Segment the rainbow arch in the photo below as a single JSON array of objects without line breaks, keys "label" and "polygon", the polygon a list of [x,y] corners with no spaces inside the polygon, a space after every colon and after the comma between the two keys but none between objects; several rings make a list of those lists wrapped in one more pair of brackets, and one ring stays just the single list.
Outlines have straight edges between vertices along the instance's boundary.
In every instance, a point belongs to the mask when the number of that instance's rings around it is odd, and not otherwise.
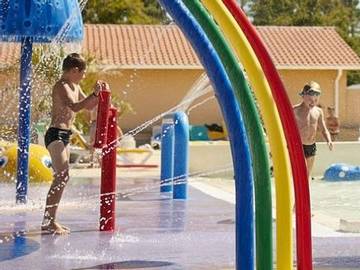
[{"label": "rainbow arch", "polygon": [[[264,136],[252,138],[254,130],[258,129],[257,112],[253,110],[254,101],[249,101],[249,90],[242,80],[242,73],[234,62],[234,56],[242,63],[247,72],[248,78],[257,100],[267,133],[273,158],[276,192],[277,240],[277,269],[289,270],[293,268],[293,251],[291,209],[291,179],[294,185],[296,212],[297,269],[312,269],[312,255],[310,211],[310,199],[305,160],[302,153],[301,142],[290,103],[284,87],[264,45],[244,13],[237,5],[236,0],[158,0],[172,16],[189,40],[208,74],[213,85],[228,128],[235,173],[236,199],[236,269],[255,269],[255,249],[256,251],[256,269],[273,269],[271,250],[272,239],[271,230],[271,205],[268,176],[260,174],[261,170],[268,170],[266,151],[255,147],[264,142]],[[242,82],[237,84],[234,79],[236,75]],[[256,223],[256,246],[254,228]],[[254,213],[254,204],[255,202],[256,222]],[[265,224],[266,228],[260,227]]]}]

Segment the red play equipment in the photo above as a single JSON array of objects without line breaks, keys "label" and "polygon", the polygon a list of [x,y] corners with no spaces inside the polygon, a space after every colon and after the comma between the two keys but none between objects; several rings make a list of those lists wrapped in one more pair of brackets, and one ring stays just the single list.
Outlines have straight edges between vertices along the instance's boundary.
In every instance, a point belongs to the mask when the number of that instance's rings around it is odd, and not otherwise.
[{"label": "red play equipment", "polygon": [[111,92],[106,83],[102,83],[101,86],[101,90],[99,94],[99,98],[97,116],[97,122],[95,140],[94,147],[97,148],[102,148],[106,143],[107,132],[108,126],[108,120],[109,112],[111,101]]},{"label": "red play equipment", "polygon": [[111,106],[111,102],[110,89],[106,83],[102,83],[102,88],[99,94],[99,98],[97,118],[97,124],[94,147],[102,149],[101,176],[100,210],[100,231],[113,231],[115,228],[115,211],[116,189],[116,157],[117,135],[117,131],[116,129],[117,125],[116,121],[117,117],[117,109]]}]

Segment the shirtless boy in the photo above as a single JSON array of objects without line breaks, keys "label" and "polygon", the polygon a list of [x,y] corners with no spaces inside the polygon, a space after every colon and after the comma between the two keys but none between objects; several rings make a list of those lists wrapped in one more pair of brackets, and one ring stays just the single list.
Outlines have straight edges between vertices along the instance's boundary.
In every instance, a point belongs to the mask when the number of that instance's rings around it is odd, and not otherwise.
[{"label": "shirtless boy", "polygon": [[74,121],[76,113],[82,109],[86,109],[90,110],[98,104],[98,96],[101,89],[100,82],[94,86],[94,90],[92,94],[86,97],[78,83],[84,78],[86,70],[86,64],[84,60],[79,54],[74,53],[67,56],[63,62],[63,73],[61,78],[54,86],[52,92],[52,101],[51,124],[45,135],[45,143],[52,160],[52,165],[54,172],[54,178],[47,196],[44,216],[42,226],[42,230],[50,231],[55,234],[66,234],[70,232],[68,228],[56,222],[56,214],[63,191],[69,179],[69,160],[70,156],[68,143],[71,133],[70,129]]},{"label": "shirtless boy", "polygon": [[300,134],[303,146],[304,153],[307,165],[307,170],[308,178],[310,177],[313,166],[316,153],[316,134],[318,129],[320,130],[323,136],[327,142],[329,149],[332,150],[333,146],[329,131],[326,127],[324,119],[324,115],[322,109],[317,106],[320,96],[321,92],[320,85],[317,83],[312,81],[306,84],[300,94],[303,99],[301,103],[296,105],[293,107],[295,116]]}]

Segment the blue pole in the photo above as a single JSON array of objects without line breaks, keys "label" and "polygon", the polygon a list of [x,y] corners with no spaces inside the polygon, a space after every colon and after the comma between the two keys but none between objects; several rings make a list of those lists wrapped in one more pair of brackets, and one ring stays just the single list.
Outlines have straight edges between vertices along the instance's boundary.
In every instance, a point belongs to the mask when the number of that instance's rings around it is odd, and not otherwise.
[{"label": "blue pole", "polygon": [[[215,93],[220,105],[229,134],[235,175],[236,197],[236,269],[254,269],[254,250],[255,246],[254,229],[254,208],[252,168],[251,165],[250,152],[244,124],[240,108],[233,91],[228,77],[219,57],[206,35],[181,0],[158,0],[183,31],[192,45],[204,67],[214,87]],[[249,197],[247,201],[239,198],[244,194]]]},{"label": "blue pole", "polygon": [[165,117],[162,124],[161,139],[161,175],[160,177],[161,181],[160,192],[172,192],[173,188],[172,189],[173,182],[172,184],[174,173],[174,139],[175,141],[174,134],[174,125],[172,117],[171,118]]},{"label": "blue pole", "polygon": [[16,202],[24,204],[27,202],[28,182],[28,172],[29,168],[28,164],[29,154],[30,132],[31,104],[31,79],[32,69],[31,65],[32,55],[32,38],[28,37],[22,38],[21,51],[21,59],[20,82],[18,125],[18,145],[17,168],[16,200]]},{"label": "blue pole", "polygon": [[189,128],[188,119],[187,115],[183,112],[177,112],[173,114],[175,132],[175,136],[174,159],[174,184],[173,199],[187,199],[187,190],[188,170],[189,140]]}]

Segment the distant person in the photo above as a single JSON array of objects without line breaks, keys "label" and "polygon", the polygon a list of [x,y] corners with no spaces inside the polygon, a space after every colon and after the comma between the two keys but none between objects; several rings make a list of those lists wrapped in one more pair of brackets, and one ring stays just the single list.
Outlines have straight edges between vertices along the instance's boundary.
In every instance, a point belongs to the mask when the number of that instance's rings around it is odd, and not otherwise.
[{"label": "distant person", "polygon": [[98,102],[98,98],[101,88],[101,82],[95,83],[92,95],[85,96],[79,85],[80,81],[84,78],[86,71],[86,62],[79,54],[75,53],[69,55],[64,59],[62,67],[63,73],[61,79],[55,83],[52,92],[52,102],[51,121],[50,126],[45,135],[45,144],[50,154],[52,161],[52,165],[54,172],[54,179],[47,195],[44,215],[41,229],[49,231],[55,234],[66,234],[70,232],[68,228],[60,224],[56,220],[56,213],[65,187],[69,179],[69,161],[70,157],[69,148],[69,141],[71,133],[71,127],[74,121],[76,113],[83,109],[90,110],[96,106]]},{"label": "distant person", "polygon": [[333,107],[327,107],[327,111],[328,115],[326,118],[326,125],[330,133],[332,141],[335,141],[340,131],[340,123],[338,118],[335,114],[335,108]]},{"label": "distant person", "polygon": [[320,98],[321,92],[320,85],[313,81],[311,81],[303,87],[302,91],[298,94],[302,97],[302,102],[298,104],[293,107],[294,112],[303,145],[303,149],[307,165],[307,170],[308,180],[310,177],[313,166],[317,148],[316,147],[316,134],[318,129],[320,130],[327,143],[330,151],[333,149],[333,146],[330,134],[325,124],[324,115],[322,109],[317,106]]}]

